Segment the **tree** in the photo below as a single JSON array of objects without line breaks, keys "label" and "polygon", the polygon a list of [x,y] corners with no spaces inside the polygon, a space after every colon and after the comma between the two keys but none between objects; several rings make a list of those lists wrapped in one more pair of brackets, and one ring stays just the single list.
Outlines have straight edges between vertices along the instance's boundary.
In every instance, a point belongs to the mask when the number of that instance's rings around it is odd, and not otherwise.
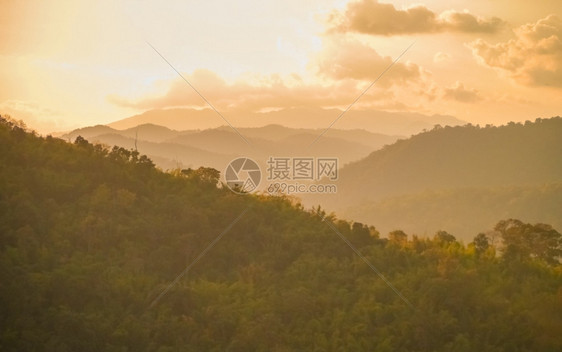
[{"label": "tree", "polygon": [[77,136],[74,142],[75,145],[82,147],[88,147],[90,145],[88,141],[86,139],[79,135],[80,136]]},{"label": "tree", "polygon": [[394,230],[389,233],[388,236],[389,241],[398,244],[405,244],[407,241],[408,236],[404,231],[400,230]]},{"label": "tree", "polygon": [[220,179],[220,171],[213,168],[207,167],[201,167],[195,170],[190,168],[181,170],[181,173],[188,178],[197,179],[203,183],[212,185],[216,186]]},{"label": "tree", "polygon": [[474,247],[477,255],[481,255],[483,253],[488,249],[490,244],[489,243],[488,237],[484,233],[480,233],[474,238],[473,243]]},{"label": "tree", "polygon": [[507,261],[523,261],[535,259],[541,260],[549,265],[556,265],[560,264],[560,258],[562,255],[562,235],[549,225],[543,224],[537,224],[533,225],[524,223],[519,220],[513,219],[501,220],[495,227],[495,230],[499,232],[503,241],[504,251],[503,257]]},{"label": "tree", "polygon": [[376,229],[363,224],[358,222],[354,222],[351,228],[350,240],[357,246],[364,246],[373,243],[376,235],[377,235]]},{"label": "tree", "polygon": [[435,234],[434,239],[437,242],[441,244],[450,244],[456,242],[456,240],[455,236],[452,235],[445,231],[441,230]]}]

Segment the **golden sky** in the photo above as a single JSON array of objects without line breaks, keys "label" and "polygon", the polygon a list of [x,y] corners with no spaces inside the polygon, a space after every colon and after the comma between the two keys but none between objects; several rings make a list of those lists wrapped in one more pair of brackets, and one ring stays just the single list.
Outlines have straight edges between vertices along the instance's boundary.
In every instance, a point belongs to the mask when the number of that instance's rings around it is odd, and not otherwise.
[{"label": "golden sky", "polygon": [[562,115],[562,0],[531,1],[515,0],[338,1],[302,0],[267,1],[261,0],[241,1],[29,1],[1,0],[0,10],[0,113],[8,113],[43,133],[82,126],[107,123],[154,108],[189,107],[205,108],[205,104],[152,49],[147,43],[151,44],[227,117],[229,112],[263,111],[293,107],[347,107],[411,42],[416,43],[402,58],[353,108],[418,112],[426,114],[448,114],[476,124],[496,124]]}]

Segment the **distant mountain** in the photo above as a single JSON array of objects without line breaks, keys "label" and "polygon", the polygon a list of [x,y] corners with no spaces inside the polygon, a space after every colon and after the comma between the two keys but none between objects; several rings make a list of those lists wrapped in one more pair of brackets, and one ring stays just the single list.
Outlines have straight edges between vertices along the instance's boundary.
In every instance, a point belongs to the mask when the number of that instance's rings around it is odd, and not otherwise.
[{"label": "distant mountain", "polygon": [[[354,132],[348,135],[341,133],[342,138],[328,137],[321,138],[311,146],[318,133],[298,133],[302,130],[292,130],[293,134],[280,139],[270,140],[255,137],[247,138],[249,145],[234,132],[222,129],[214,129],[193,133],[183,134],[169,141],[169,142],[196,147],[218,153],[224,153],[228,151],[233,154],[253,157],[262,159],[271,156],[301,156],[309,154],[315,156],[337,156],[345,163],[362,158],[371,151],[382,147],[383,143],[389,143],[397,139],[396,137],[384,136],[380,137],[375,135],[371,137],[370,145],[366,145],[353,141]],[[249,134],[258,136],[260,128],[256,128]]]},{"label": "distant mountain", "polygon": [[120,146],[129,149],[134,149],[135,145],[138,151],[142,151],[142,153],[147,155],[160,167],[165,170],[181,167],[186,167],[197,168],[204,165],[210,165],[211,167],[224,168],[227,163],[237,155],[231,154],[221,154],[191,146],[183,145],[175,143],[163,142],[154,142],[139,140],[135,142],[134,138],[127,137],[114,133],[111,134],[104,134],[89,138],[90,140],[110,146]]},{"label": "distant mountain", "polygon": [[85,138],[90,138],[105,134],[118,134],[125,137],[141,140],[155,142],[162,142],[170,139],[180,134],[180,132],[158,125],[148,123],[122,130],[120,130],[104,125],[99,125],[77,129],[63,134],[60,137],[64,139],[69,139],[73,140],[79,135]]},{"label": "distant mountain", "polygon": [[215,129],[178,131],[152,124],[144,124],[123,130],[119,130],[108,126],[96,126],[83,128],[66,133],[60,137],[72,141],[79,135],[91,141],[111,146],[116,145],[129,149],[135,149],[153,159],[157,165],[165,169],[180,167],[193,167],[206,166],[222,170],[235,156],[244,156],[254,158],[265,167],[265,162],[269,156],[301,156],[305,155],[339,157],[340,165],[363,158],[371,152],[397,140],[399,136],[391,136],[359,130],[330,130],[312,146],[311,144],[323,131],[319,129],[294,129],[276,125],[272,125],[256,128],[242,128],[238,130],[248,142],[243,139],[230,126],[222,126]]},{"label": "distant mountain", "polygon": [[[333,127],[340,129],[359,129],[389,135],[409,135],[418,133],[425,129],[431,129],[436,125],[451,126],[462,125],[467,123],[454,117],[446,115],[426,115],[417,113],[399,112],[391,112],[375,110],[350,110]],[[222,115],[238,128],[246,126],[253,126],[280,125],[292,128],[325,129],[341,114],[343,110],[335,109],[309,108],[292,108],[276,111],[257,113],[226,112]],[[216,128],[226,123],[217,113],[210,109],[204,109],[200,110],[184,108],[150,110],[134,116],[108,124],[111,128],[120,129],[126,129],[149,123],[166,127],[176,130],[190,130]]]},{"label": "distant mountain", "polygon": [[63,139],[69,140],[74,140],[77,136],[81,136],[86,138],[90,138],[93,136],[98,136],[98,135],[114,133],[116,130],[108,126],[102,125],[95,125],[97,126],[92,126],[76,129],[72,131],[64,133],[55,133],[55,135]]},{"label": "distant mountain", "polygon": [[[562,183],[562,117],[548,119],[539,119],[533,123],[517,124],[511,123],[506,126],[481,128],[472,126],[437,128],[375,151],[367,157],[344,167],[340,172],[337,196],[306,197],[306,202],[318,203],[358,221],[385,225],[387,230],[409,223],[413,225],[407,229],[419,233],[431,233],[441,228],[456,229],[463,232],[455,234],[465,238],[475,235],[474,231],[481,231],[489,228],[489,218],[517,217],[529,221],[546,222],[562,225],[562,198],[557,185],[551,193],[541,191],[545,186]],[[528,199],[526,210],[520,199]],[[510,192],[503,187],[515,187]]]},{"label": "distant mountain", "polygon": [[[400,136],[388,135],[380,133],[375,133],[360,129],[345,130],[337,129],[329,129],[326,131],[319,129],[291,128],[280,125],[273,124],[258,128],[237,128],[242,135],[253,138],[258,138],[277,141],[297,135],[308,136],[303,138],[302,142],[306,144],[312,143],[320,134],[324,133],[322,138],[337,138],[360,144],[371,147],[374,150],[378,149],[385,145],[394,143]],[[229,126],[224,126],[219,129],[232,130]],[[319,138],[317,142],[322,141]]]},{"label": "distant mountain", "polygon": [[247,144],[240,136],[231,130],[219,129],[208,129],[195,133],[189,132],[180,134],[174,138],[169,140],[169,142],[201,148],[202,149],[220,153],[225,153],[230,152],[233,154],[240,154],[240,155],[249,153],[254,145],[258,143],[263,144],[264,140],[259,140],[252,138],[248,139],[251,144]]},{"label": "distant mountain", "polygon": [[211,109],[195,110],[197,109],[172,108],[174,109],[159,109],[151,110],[108,124],[109,127],[121,130],[133,128],[140,125],[153,124],[166,127],[175,130],[183,130],[200,129],[215,128],[224,125],[224,121]]}]

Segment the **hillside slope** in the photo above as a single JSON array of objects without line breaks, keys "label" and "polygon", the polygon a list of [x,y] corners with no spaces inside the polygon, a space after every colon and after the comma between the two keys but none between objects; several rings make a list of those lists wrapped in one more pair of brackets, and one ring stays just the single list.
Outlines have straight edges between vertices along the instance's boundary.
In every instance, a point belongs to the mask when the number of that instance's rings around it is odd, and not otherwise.
[{"label": "hillside slope", "polygon": [[[562,226],[562,199],[559,190],[562,179],[562,118],[538,119],[535,123],[511,124],[506,126],[481,128],[472,126],[438,128],[395,143],[373,153],[366,158],[348,165],[341,170],[338,182],[338,192],[336,196],[308,197],[306,202],[319,203],[328,208],[358,221],[377,224],[386,231],[405,225],[401,220],[408,221],[408,231],[420,234],[446,229],[454,230],[457,235],[466,240],[479,232],[490,229],[494,221],[503,217],[518,217],[530,222],[548,222],[558,227]],[[550,187],[554,192],[543,192]]]},{"label": "hillside slope", "polygon": [[562,183],[551,183],[538,186],[484,187],[456,188],[452,189],[428,191],[406,195],[385,198],[379,201],[362,203],[342,210],[339,214],[345,218],[375,224],[380,231],[385,233],[399,228],[410,234],[417,234],[423,236],[428,236],[441,229],[445,229],[466,242],[470,241],[477,233],[491,230],[496,223],[498,218],[515,218],[534,223],[541,222],[550,224],[557,229],[562,229]]},{"label": "hillside slope", "polygon": [[443,189],[461,187],[528,185],[562,181],[562,118],[553,118],[525,124],[511,124],[506,126],[481,128],[472,126],[448,127],[433,130],[396,143],[372,154],[364,159],[349,165],[341,171],[339,185],[344,200],[364,197],[370,200],[431,189]]},{"label": "hillside slope", "polygon": [[[447,233],[438,233],[434,239],[406,238],[399,231],[382,240],[375,228],[338,220],[318,209],[306,211],[286,198],[237,195],[216,185],[217,175],[208,168],[189,173],[164,173],[157,170],[149,159],[122,148],[104,149],[79,138],[73,145],[59,139],[37,137],[8,121],[0,120],[0,351],[304,351],[374,350],[379,351],[553,351],[562,349],[562,299],[562,273],[558,259],[562,247],[560,234],[547,225],[530,225],[511,220],[496,225],[508,250],[499,258],[494,244],[481,235],[472,245],[464,246]],[[398,296],[339,236],[347,238],[405,298]]]}]

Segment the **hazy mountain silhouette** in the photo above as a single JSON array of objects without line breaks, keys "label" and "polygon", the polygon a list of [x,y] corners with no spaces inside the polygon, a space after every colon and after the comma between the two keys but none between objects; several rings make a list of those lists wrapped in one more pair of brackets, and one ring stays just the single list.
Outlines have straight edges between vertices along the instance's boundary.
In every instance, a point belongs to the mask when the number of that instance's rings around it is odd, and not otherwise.
[{"label": "hazy mountain silhouette", "polygon": [[398,140],[398,136],[391,136],[359,130],[330,130],[315,143],[310,144],[323,132],[319,129],[293,129],[277,125],[272,125],[256,128],[242,128],[238,130],[246,139],[241,138],[230,126],[223,126],[213,129],[178,131],[152,124],[144,124],[123,130],[119,130],[106,126],[95,126],[78,129],[62,135],[62,139],[73,140],[79,135],[91,141],[111,146],[116,145],[129,149],[135,149],[153,159],[157,165],[165,169],[180,167],[197,167],[202,166],[211,167],[221,170],[236,156],[253,157],[265,168],[265,162],[269,156],[303,156],[308,155],[319,156],[338,157],[341,165],[364,157],[374,150]]},{"label": "hazy mountain silhouette", "polygon": [[[149,155],[156,165],[165,170],[181,167],[189,167],[196,168],[205,165],[210,165],[223,168],[231,160],[236,156],[234,155],[214,153],[210,151],[190,146],[166,142],[153,142],[141,140],[136,140],[136,146],[138,151],[142,151],[143,154]],[[110,146],[119,146],[128,149],[134,149],[135,145],[135,139],[118,134],[117,133],[99,135],[91,138],[92,141]]]},{"label": "hazy mountain silhouette", "polygon": [[[562,225],[562,198],[559,193],[562,180],[562,145],[559,140],[562,135],[562,118],[549,119],[539,119],[533,123],[517,124],[511,123],[505,126],[483,128],[472,126],[437,128],[375,151],[367,157],[344,167],[340,172],[337,196],[306,197],[307,202],[318,202],[355,220],[377,224],[384,231],[400,226],[419,233],[435,231],[444,228],[457,230],[455,234],[466,238],[493,225],[488,218],[517,217],[529,221],[539,221]],[[554,191],[545,192],[543,188],[552,186]]]},{"label": "hazy mountain silhouette", "polygon": [[[148,123],[121,130],[120,130],[104,125],[99,125],[88,127],[80,128],[66,133],[60,134],[60,137],[66,139],[74,139],[79,135],[85,138],[90,138],[105,134],[118,134],[125,137],[154,142],[161,142],[175,137],[180,134],[180,132],[161,126],[149,123]],[[187,131],[182,133],[188,133]]]},{"label": "hazy mountain silhouette", "polygon": [[[350,110],[345,114],[345,118],[340,119],[334,127],[340,129],[359,129],[389,135],[409,135],[418,133],[425,129],[430,129],[437,125],[461,125],[465,122],[454,117],[446,115],[425,115],[417,113],[379,111],[380,110]],[[254,113],[231,112],[222,114],[236,127],[255,126],[264,126],[274,124],[295,128],[326,129],[343,111],[336,109],[308,108],[292,108],[277,111]],[[184,108],[150,110],[109,124],[111,128],[126,129],[149,123],[167,127],[176,130],[189,130],[214,128],[225,125],[225,121],[215,112],[209,108],[200,110]]]},{"label": "hazy mountain silhouette", "polygon": [[[313,142],[318,136],[324,132],[323,138],[329,137],[338,138],[358,143],[364,145],[369,146],[374,150],[378,149],[384,145],[394,143],[399,136],[389,135],[378,133],[369,132],[362,129],[343,130],[339,129],[329,129],[325,131],[321,129],[301,128],[291,128],[276,124],[273,124],[258,128],[237,128],[240,133],[244,136],[254,138],[258,138],[276,141],[297,135],[310,135],[308,140],[302,142],[309,144]],[[218,129],[232,131],[232,128],[228,126],[223,126]],[[317,142],[321,140],[320,138]]]}]

